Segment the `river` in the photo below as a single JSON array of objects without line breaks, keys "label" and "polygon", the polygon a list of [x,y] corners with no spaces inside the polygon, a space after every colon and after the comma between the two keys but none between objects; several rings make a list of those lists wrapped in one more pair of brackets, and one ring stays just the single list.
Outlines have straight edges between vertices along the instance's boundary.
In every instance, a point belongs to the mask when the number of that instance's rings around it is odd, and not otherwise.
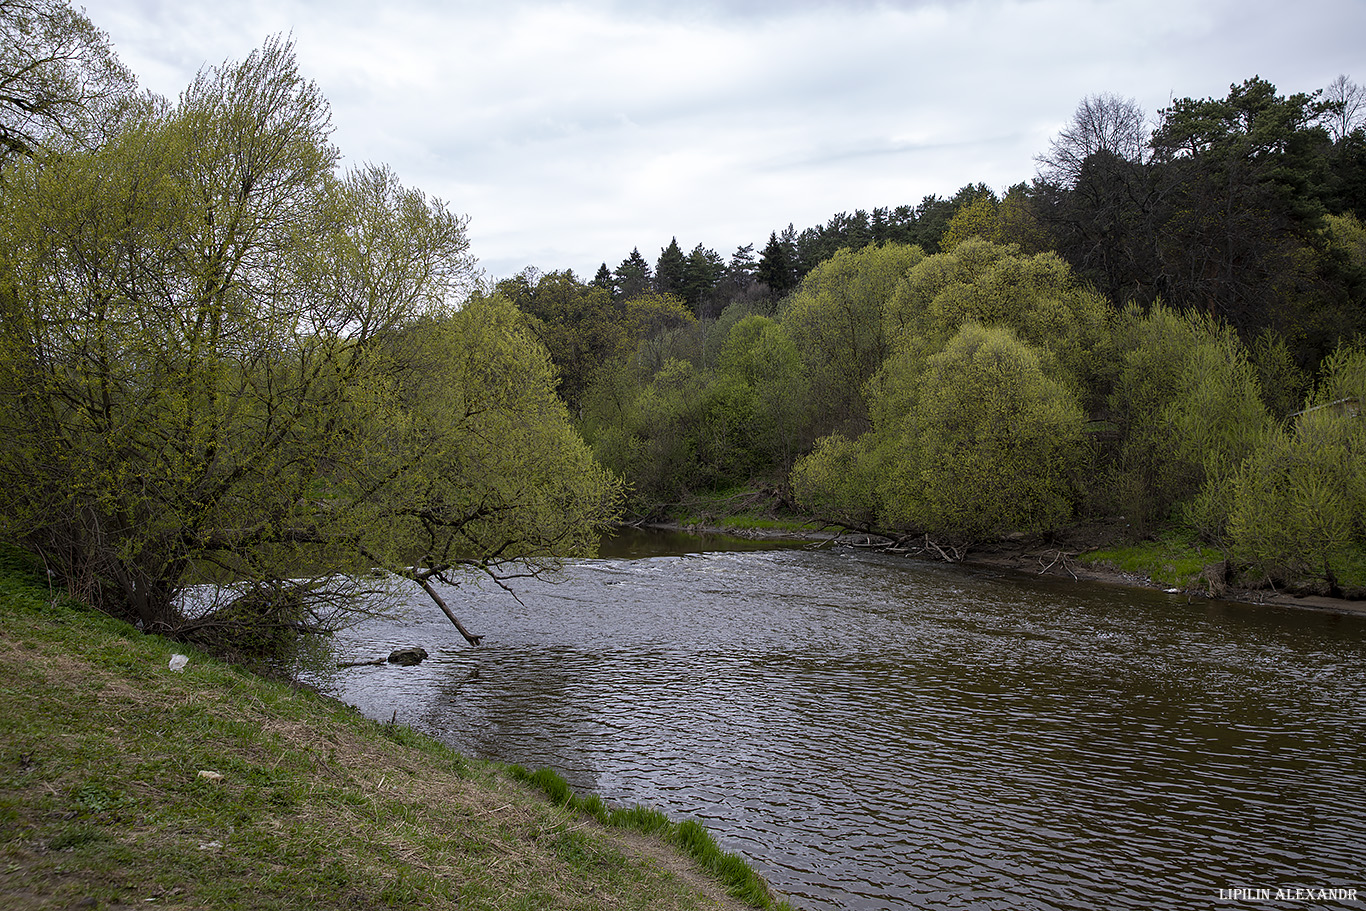
[{"label": "river", "polygon": [[744,855],[795,907],[810,909],[1145,909],[1251,905],[1229,889],[1271,889],[1269,907],[1307,907],[1274,899],[1277,889],[1358,890],[1358,901],[1314,901],[1312,907],[1366,907],[1366,619],[1205,601],[1150,591],[981,573],[853,550],[828,548],[710,549],[716,544],[680,536],[632,535],[607,543],[603,558],[573,562],[559,582],[516,581],[520,603],[495,587],[460,587],[448,599],[485,644],[471,649],[436,609],[416,598],[410,618],[370,622],[335,638],[336,656],[364,659],[403,645],[423,645],[433,657],[416,668],[360,667],[319,672],[311,682],[382,721],[395,717],[472,755],[559,771],[578,792],[701,819],[725,849]]}]

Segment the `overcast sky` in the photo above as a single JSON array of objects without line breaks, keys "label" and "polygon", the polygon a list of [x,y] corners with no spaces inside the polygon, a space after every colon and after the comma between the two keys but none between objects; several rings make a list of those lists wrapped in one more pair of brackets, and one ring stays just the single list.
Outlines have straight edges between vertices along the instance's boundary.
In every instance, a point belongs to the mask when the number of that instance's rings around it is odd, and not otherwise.
[{"label": "overcast sky", "polygon": [[1085,96],[1106,92],[1135,99],[1152,115],[1174,97],[1223,97],[1231,84],[1259,74],[1287,93],[1324,87],[1341,73],[1366,84],[1366,0],[892,0],[888,2],[581,0],[90,0],[83,5],[145,87],[175,98],[201,67],[243,58],[272,34],[292,34],[302,71],[319,85],[332,104],[336,143],[349,163],[387,162],[401,178],[470,217],[472,251],[492,278],[506,277],[531,264],[545,271],[568,268],[588,279],[603,260],[614,269],[636,246],[651,263],[674,235],[686,252],[700,242],[727,257],[743,243],[762,247],[773,229],[819,225],[838,212],[917,203],[927,194],[949,195],[968,182],[984,182],[998,190],[1034,176],[1036,159]]}]

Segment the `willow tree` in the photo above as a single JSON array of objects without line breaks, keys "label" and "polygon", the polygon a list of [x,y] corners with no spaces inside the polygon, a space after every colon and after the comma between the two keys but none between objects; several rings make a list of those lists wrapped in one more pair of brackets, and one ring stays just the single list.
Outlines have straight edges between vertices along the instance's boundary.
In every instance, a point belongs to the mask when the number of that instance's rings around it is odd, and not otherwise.
[{"label": "willow tree", "polygon": [[793,487],[799,501],[849,526],[926,533],[960,553],[973,544],[1015,532],[1035,533],[1055,530],[1071,519],[1079,490],[1079,478],[1090,457],[1083,430],[1087,418],[1066,383],[1058,381],[1040,351],[1019,338],[1010,328],[968,321],[938,353],[921,360],[912,349],[899,352],[889,362],[886,379],[875,390],[873,430],[853,441],[837,436],[827,438],[793,470]]},{"label": "willow tree", "polygon": [[474,273],[463,219],[374,166],[338,178],[328,105],[316,86],[299,75],[291,46],[277,39],[242,61],[202,72],[174,105],[131,123],[98,149],[12,163],[0,199],[0,437],[0,477],[11,495],[0,508],[0,533],[33,547],[73,591],[150,629],[174,632],[187,626],[183,594],[196,579],[234,578],[261,604],[290,606],[292,623],[333,622],[325,608],[351,609],[374,568],[394,570],[427,586],[464,566],[495,573],[508,562],[567,554],[610,514],[614,485],[592,464],[554,396],[545,352],[503,311],[457,312],[456,301]]},{"label": "willow tree", "polygon": [[785,304],[780,323],[803,356],[813,400],[813,417],[820,434],[840,430],[857,432],[866,428],[868,417],[862,389],[891,352],[892,339],[884,327],[883,310],[904,275],[925,257],[920,247],[890,243],[853,252],[844,248],[809,272]]},{"label": "willow tree", "polygon": [[1363,587],[1362,573],[1366,563],[1366,426],[1360,407],[1366,396],[1366,349],[1348,347],[1339,350],[1325,362],[1324,380],[1304,410],[1293,416],[1290,426],[1270,426],[1254,451],[1238,467],[1228,486],[1226,542],[1231,560],[1279,583],[1321,583],[1331,595],[1343,596],[1346,584]]},{"label": "willow tree", "polygon": [[1203,487],[1224,484],[1259,444],[1271,424],[1248,353],[1232,328],[1203,314],[1176,311],[1158,304],[1144,312],[1132,307],[1123,315],[1117,327],[1118,374],[1109,403],[1121,430],[1114,490],[1117,504],[1137,529],[1172,520],[1191,522],[1208,533],[1222,522],[1213,493],[1195,502]]}]

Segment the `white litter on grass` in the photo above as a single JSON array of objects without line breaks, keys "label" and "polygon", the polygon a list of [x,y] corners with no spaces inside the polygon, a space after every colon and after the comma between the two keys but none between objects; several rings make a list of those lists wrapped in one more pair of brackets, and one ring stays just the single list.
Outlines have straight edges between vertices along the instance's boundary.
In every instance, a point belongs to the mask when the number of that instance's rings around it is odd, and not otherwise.
[{"label": "white litter on grass", "polygon": [[188,657],[181,654],[173,654],[169,662],[169,670],[176,672],[182,672],[188,663]]}]

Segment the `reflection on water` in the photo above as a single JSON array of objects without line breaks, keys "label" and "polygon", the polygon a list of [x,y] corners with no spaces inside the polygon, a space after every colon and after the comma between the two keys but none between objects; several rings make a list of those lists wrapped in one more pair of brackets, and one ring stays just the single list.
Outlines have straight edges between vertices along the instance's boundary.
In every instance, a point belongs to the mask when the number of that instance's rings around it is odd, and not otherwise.
[{"label": "reflection on water", "polygon": [[440,614],[417,602],[412,619],[352,631],[336,643],[342,657],[380,656],[396,645],[422,644],[434,657],[419,667],[331,670],[318,683],[380,720],[396,716],[470,754],[559,770],[578,790],[703,819],[727,849],[744,854],[796,905],[811,909],[1209,907],[1224,888],[1366,888],[1360,857],[1366,845],[1366,650],[1361,619],[1203,603],[1152,593],[975,575],[908,561],[829,549],[705,553],[693,542],[625,541],[603,558],[571,565],[565,582],[520,584],[521,606],[502,592],[460,589],[450,597],[486,645],[470,649]]}]

